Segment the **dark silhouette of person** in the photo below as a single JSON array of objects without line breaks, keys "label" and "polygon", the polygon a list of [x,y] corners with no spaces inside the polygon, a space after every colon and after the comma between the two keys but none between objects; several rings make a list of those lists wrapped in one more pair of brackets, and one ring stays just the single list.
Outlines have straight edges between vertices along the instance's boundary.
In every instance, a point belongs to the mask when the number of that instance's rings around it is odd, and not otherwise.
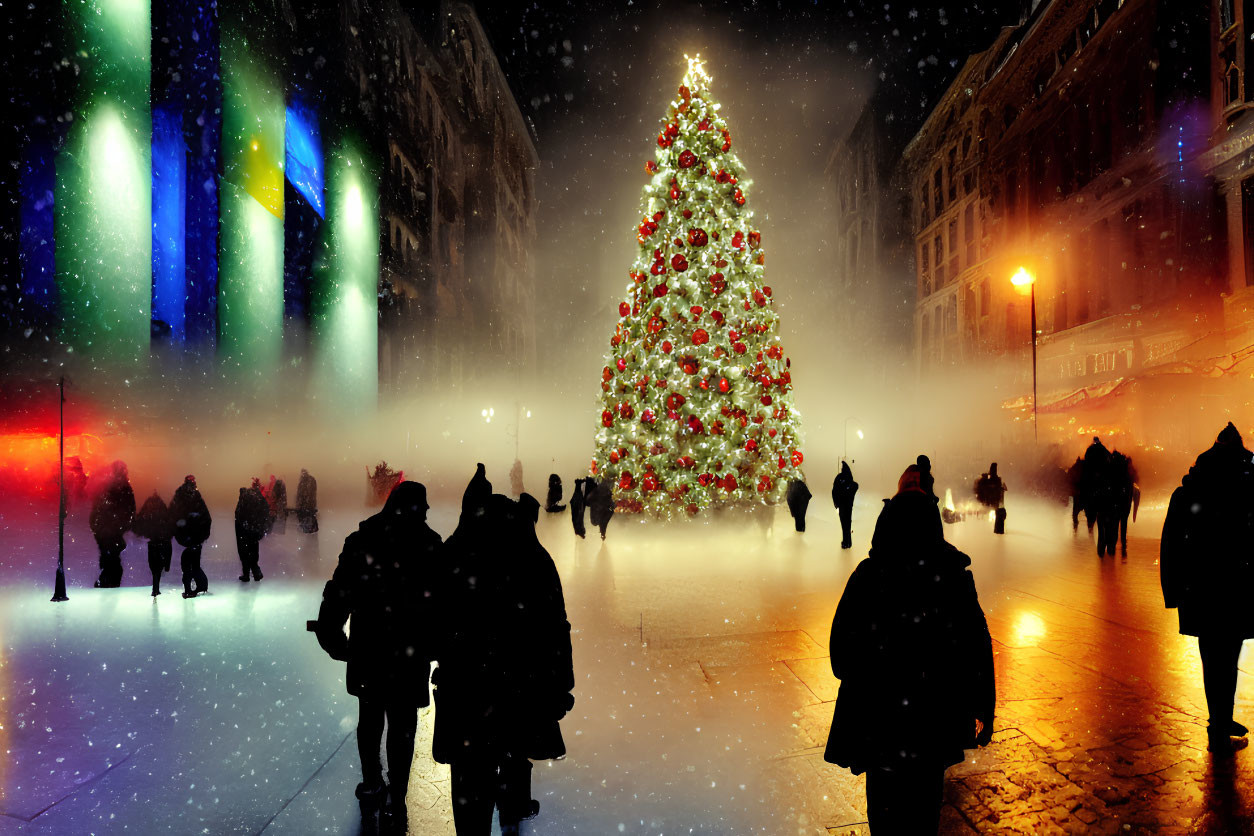
[{"label": "dark silhouette of person", "polygon": [[939,503],[939,498],[935,492],[934,487],[935,480],[932,471],[932,467],[929,456],[923,454],[919,454],[916,459],[916,466],[918,467],[920,475],[920,482],[922,490],[936,502]]},{"label": "dark silhouette of person", "polygon": [[127,467],[122,461],[116,461],[111,464],[108,480],[93,502],[89,520],[89,526],[99,547],[99,561],[100,575],[93,585],[98,588],[116,588],[120,586],[123,573],[121,556],[126,547],[124,535],[132,526],[136,508],[134,493],[128,479]]},{"label": "dark silhouette of person", "polygon": [[561,479],[559,475],[555,473],[550,475],[549,480],[545,508],[546,513],[559,513],[565,510],[566,506],[560,503],[563,491]]},{"label": "dark silhouette of person", "polygon": [[1083,459],[1078,455],[1075,461],[1067,470],[1066,475],[1072,499],[1072,506],[1071,513],[1073,529],[1073,533],[1078,532],[1079,518],[1080,513],[1084,506],[1085,501],[1082,490],[1084,486],[1083,477]]},{"label": "dark silhouette of person", "polygon": [[298,481],[296,497],[296,515],[302,532],[311,534],[318,532],[317,507],[317,484],[315,478],[306,470],[302,468],[300,477]]},{"label": "dark silhouette of person", "polygon": [[788,485],[785,498],[790,512],[794,519],[796,532],[805,532],[805,517],[812,494],[803,480],[791,480]]},{"label": "dark silhouette of person", "polygon": [[175,525],[170,510],[156,490],[146,500],[134,518],[133,531],[136,535],[148,539],[147,551],[148,563],[152,577],[152,597],[160,595],[160,581],[162,572],[171,570],[172,556],[172,542],[175,532]]},{"label": "dark silhouette of person", "polygon": [[1139,504],[1139,487],[1137,483],[1137,473],[1130,457],[1116,450],[1112,452],[1109,473],[1110,507],[1111,519],[1108,524],[1109,528],[1108,554],[1114,555],[1115,540],[1119,543],[1122,557],[1127,558],[1127,532],[1129,520],[1135,505]]},{"label": "dark silhouette of person", "polygon": [[578,477],[575,481],[569,504],[570,508],[574,533],[581,538],[585,538],[586,534],[585,524],[586,486],[586,480]]},{"label": "dark silhouette of person", "polygon": [[1006,511],[1004,507],[1004,499],[1007,489],[1004,482],[997,473],[997,463],[990,463],[989,471],[981,475],[976,482],[975,489],[976,498],[982,504],[994,510],[994,534],[1004,534]]},{"label": "dark silhouette of person", "polygon": [[518,823],[539,813],[539,803],[530,798],[530,759],[560,758],[566,754],[558,723],[573,704],[570,629],[566,616],[560,580],[552,561],[534,535],[539,503],[525,494],[518,502],[491,493],[486,479],[468,486],[458,528],[445,544],[448,568],[439,595],[442,626],[435,679],[436,715],[433,754],[436,760],[450,765],[455,825],[459,836],[489,834],[493,809],[497,809],[503,834],[517,833]]},{"label": "dark silhouette of person", "polygon": [[86,498],[88,479],[80,456],[67,456],[65,460],[64,491],[67,508],[79,506]]},{"label": "dark silhouette of person", "polygon": [[271,520],[269,529],[271,533],[285,534],[288,511],[288,504],[286,486],[283,479],[278,479],[272,476],[269,490],[266,495]]},{"label": "dark silhouette of person", "polygon": [[1099,437],[1094,436],[1093,441],[1085,451],[1080,477],[1080,492],[1082,497],[1088,532],[1092,535],[1094,526],[1099,520],[1100,515],[1099,510],[1105,498],[1104,492],[1110,459],[1110,452],[1102,443]]},{"label": "dark silhouette of person", "polygon": [[832,499],[837,510],[842,531],[841,549],[848,549],[852,547],[851,531],[852,511],[855,497],[859,486],[853,478],[852,472],[847,462],[842,461],[840,471],[834,480],[832,490]]},{"label": "dark silhouette of person", "polygon": [[1237,429],[1229,422],[1209,449],[1200,455],[1171,497],[1160,541],[1160,575],[1166,608],[1178,608],[1180,634],[1197,637],[1209,716],[1208,733],[1209,749],[1220,756],[1246,746],[1247,728],[1233,720],[1238,661],[1244,639],[1254,638],[1254,609],[1247,600],[1254,585],[1254,568],[1248,555],[1254,537],[1254,465]]},{"label": "dark silhouette of person", "polygon": [[830,644],[832,669],[840,684],[824,760],[866,775],[868,820],[873,835],[937,833],[945,770],[964,759],[964,750],[988,744],[993,731],[995,688],[991,639],[970,570],[970,558],[945,541],[937,506],[921,487],[919,467],[912,465],[902,474],[895,497],[887,500],[874,529],[870,552],[850,576],[834,616]]},{"label": "dark silhouette of person", "polygon": [[613,484],[611,480],[607,479],[598,480],[590,478],[585,481],[585,489],[591,488],[591,496],[585,493],[590,509],[590,520],[592,524],[599,527],[602,541],[606,539],[606,529],[615,512],[615,503],[612,492]]},{"label": "dark silhouette of person", "polygon": [[[426,523],[428,504],[424,485],[407,480],[394,487],[380,512],[363,521],[346,540],[331,580],[325,586],[315,630],[321,647],[334,659],[347,662],[346,683],[348,693],[359,698],[357,738],[363,778],[356,790],[364,820],[372,825],[375,814],[381,812],[385,832],[404,834],[407,830],[406,796],[414,750],[419,709],[429,704],[428,682],[436,631],[435,593],[442,565],[442,542]],[[381,756],[385,720],[387,728],[388,783],[384,783]],[[383,809],[386,796],[391,802]]]},{"label": "dark silhouette of person", "polygon": [[198,489],[194,475],[187,475],[184,481],[175,491],[170,504],[170,514],[175,526],[175,539],[183,548],[180,558],[184,598],[191,598],[208,591],[208,578],[201,567],[202,545],[210,537],[212,520],[206,504]]},{"label": "dark silhouette of person", "polygon": [[237,549],[243,572],[238,579],[243,582],[249,582],[250,578],[259,581],[264,577],[259,567],[259,544],[266,534],[269,521],[269,507],[261,491],[258,481],[254,479],[252,487],[241,488],[235,511],[235,530]]}]

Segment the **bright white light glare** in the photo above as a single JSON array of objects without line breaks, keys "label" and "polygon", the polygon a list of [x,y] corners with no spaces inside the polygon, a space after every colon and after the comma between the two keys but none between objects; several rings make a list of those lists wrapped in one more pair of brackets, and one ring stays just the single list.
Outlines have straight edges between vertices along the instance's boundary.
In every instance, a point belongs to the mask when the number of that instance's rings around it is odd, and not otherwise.
[{"label": "bright white light glare", "polygon": [[361,189],[357,184],[353,184],[347,190],[345,196],[345,221],[351,227],[356,227],[361,224],[364,216],[364,210]]},{"label": "bright white light glare", "polygon": [[857,430],[857,435],[859,439],[864,439],[864,435],[862,430]]},{"label": "bright white light glare", "polygon": [[488,413],[487,409],[485,409],[481,411],[481,416],[486,417],[487,417]]},{"label": "bright white light glare", "polygon": [[530,410],[527,410],[526,415],[527,418],[530,418],[532,414]]},{"label": "bright white light glare", "polygon": [[488,415],[494,417],[495,413],[494,412],[494,408],[489,408]]}]

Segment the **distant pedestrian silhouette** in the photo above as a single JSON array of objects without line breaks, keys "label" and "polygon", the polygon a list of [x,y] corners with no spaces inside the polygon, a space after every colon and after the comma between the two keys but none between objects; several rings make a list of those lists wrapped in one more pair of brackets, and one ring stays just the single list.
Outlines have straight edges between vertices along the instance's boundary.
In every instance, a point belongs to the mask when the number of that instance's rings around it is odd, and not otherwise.
[{"label": "distant pedestrian silhouette", "polygon": [[127,467],[122,461],[114,461],[110,467],[108,479],[94,500],[89,519],[89,526],[96,540],[99,550],[99,576],[93,585],[98,588],[115,588],[120,586],[123,573],[121,556],[126,547],[124,535],[132,526],[136,508],[134,493],[128,479]]},{"label": "distant pedestrian silhouette", "polygon": [[1244,639],[1254,638],[1254,609],[1248,600],[1254,587],[1254,564],[1249,557],[1254,535],[1254,465],[1237,429],[1229,422],[1212,447],[1200,455],[1171,497],[1160,541],[1160,574],[1166,607],[1178,609],[1181,635],[1197,636],[1202,665],[1203,681],[1209,715],[1208,738],[1210,751],[1223,755],[1246,746],[1248,729],[1232,719],[1240,653]]},{"label": "distant pedestrian silhouette", "polygon": [[135,516],[133,530],[135,534],[148,540],[147,558],[152,578],[152,598],[160,595],[160,581],[162,572],[171,570],[172,559],[172,542],[175,531],[174,521],[169,509],[155,490],[148,498]]},{"label": "distant pedestrian silhouette", "polygon": [[[414,749],[419,708],[429,704],[428,681],[436,628],[433,596],[441,566],[442,545],[439,536],[426,525],[427,499],[425,486],[408,480],[395,486],[380,512],[367,519],[348,537],[331,580],[326,584],[315,630],[320,644],[333,659],[347,662],[346,681],[347,691],[360,699],[357,739],[363,779],[356,789],[367,831],[381,810],[384,833],[404,834],[407,830],[406,796]],[[380,751],[386,719],[388,783],[384,784]],[[383,809],[386,795],[391,802]]]},{"label": "distant pedestrian silhouette", "polygon": [[259,581],[263,576],[259,566],[259,544],[266,534],[269,524],[269,509],[258,482],[255,478],[251,488],[240,488],[239,498],[235,509],[235,532],[238,555],[242,566],[240,581],[247,582],[251,579]]},{"label": "distant pedestrian silhouette", "polygon": [[586,479],[578,478],[574,481],[574,486],[569,503],[574,533],[581,538],[585,538],[586,534],[585,522],[586,488]]},{"label": "distant pedestrian silhouette", "polygon": [[793,480],[789,482],[786,494],[786,502],[790,512],[794,519],[796,532],[805,532],[805,517],[812,494],[803,480]]},{"label": "distant pedestrian silhouette", "polygon": [[490,833],[493,808],[497,809],[503,834],[517,833],[518,822],[539,813],[539,804],[530,796],[530,759],[560,758],[566,753],[558,722],[573,705],[570,627],[566,617],[560,580],[552,561],[534,535],[539,504],[526,493],[518,502],[490,493],[491,486],[479,471],[466,490],[458,528],[445,544],[447,569],[439,593],[442,637],[437,650],[434,758],[451,766],[454,821],[459,836],[479,836]]},{"label": "distant pedestrian silhouette", "polygon": [[[609,478],[604,478],[599,481],[590,477],[585,480],[585,494],[590,510],[590,520],[593,525],[599,527],[602,540],[605,540],[607,527],[615,512],[615,502],[613,498],[613,483]],[[591,489],[591,496],[586,492]]]},{"label": "distant pedestrian silhouette", "polygon": [[852,472],[847,462],[842,461],[840,471],[834,480],[832,490],[832,499],[838,513],[842,531],[841,549],[848,549],[852,547],[851,531],[852,513],[854,501],[859,485],[853,478]]},{"label": "distant pedestrian silhouette", "polygon": [[175,525],[175,539],[184,548],[180,558],[184,598],[191,598],[208,590],[207,577],[201,567],[202,545],[210,536],[212,520],[208,509],[199,491],[193,475],[188,475],[173,495],[170,505],[170,513]]},{"label": "distant pedestrian silhouette", "polygon": [[1094,436],[1093,441],[1085,451],[1079,476],[1079,489],[1088,531],[1091,536],[1100,517],[1099,510],[1105,498],[1106,475],[1109,467],[1111,455],[1098,436]]},{"label": "distant pedestrian silhouette", "polygon": [[315,478],[306,470],[302,468],[297,487],[296,500],[296,513],[299,526],[304,533],[314,533],[318,532],[317,505],[317,484]]},{"label": "distant pedestrian silhouette", "polygon": [[994,534],[1004,534],[1006,511],[1004,507],[1004,499],[1007,489],[1005,483],[998,474],[996,462],[990,464],[990,470],[982,475],[975,483],[975,494],[978,501],[985,506],[994,510]]},{"label": "distant pedestrian silhouette", "polygon": [[546,498],[545,511],[548,513],[559,513],[565,510],[566,506],[561,503],[563,490],[560,476],[555,473],[549,476],[548,490]]},{"label": "distant pedestrian silhouette", "polygon": [[832,671],[841,682],[824,759],[866,776],[868,820],[874,836],[937,833],[945,769],[963,759],[963,750],[988,744],[992,734],[995,693],[991,640],[969,568],[970,559],[944,540],[938,508],[921,487],[917,465],[910,466],[900,479],[897,494],[886,502],[875,527],[869,557],[862,561],[848,580],[833,621],[830,643]]}]

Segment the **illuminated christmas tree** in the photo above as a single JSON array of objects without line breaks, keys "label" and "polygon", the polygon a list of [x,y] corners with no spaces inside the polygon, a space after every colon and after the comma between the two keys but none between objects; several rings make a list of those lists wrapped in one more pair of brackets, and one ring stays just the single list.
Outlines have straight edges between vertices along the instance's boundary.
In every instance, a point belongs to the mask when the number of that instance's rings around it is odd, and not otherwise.
[{"label": "illuminated christmas tree", "polygon": [[783,500],[789,480],[802,479],[798,415],[793,404],[790,365],[781,345],[771,288],[766,285],[761,237],[747,204],[744,168],[732,150],[732,137],[708,88],[711,80],[698,57],[693,58],[657,139],[658,159],[644,164],[651,179],[642,192],[642,218],[636,234],[641,249],[632,269],[602,375],[602,410],[592,474],[612,480],[619,511],[647,511],[663,518],[690,515],[710,506],[776,504]]}]

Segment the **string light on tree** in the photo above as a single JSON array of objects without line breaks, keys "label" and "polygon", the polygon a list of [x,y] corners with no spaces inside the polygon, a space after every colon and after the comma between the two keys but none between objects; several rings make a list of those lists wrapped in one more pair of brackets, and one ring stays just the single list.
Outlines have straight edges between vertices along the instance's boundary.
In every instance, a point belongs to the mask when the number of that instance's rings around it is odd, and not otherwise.
[{"label": "string light on tree", "polygon": [[592,475],[612,481],[619,511],[650,513],[663,518],[690,516],[712,506],[746,506],[782,503],[790,480],[803,478],[799,416],[793,403],[791,365],[781,346],[771,287],[765,283],[765,255],[747,195],[751,185],[732,147],[732,135],[709,89],[711,78],[700,58],[686,56],[687,72],[657,136],[657,157],[644,165],[650,180],[643,190],[641,220],[635,233],[640,252],[631,269],[601,378],[601,410]]}]

